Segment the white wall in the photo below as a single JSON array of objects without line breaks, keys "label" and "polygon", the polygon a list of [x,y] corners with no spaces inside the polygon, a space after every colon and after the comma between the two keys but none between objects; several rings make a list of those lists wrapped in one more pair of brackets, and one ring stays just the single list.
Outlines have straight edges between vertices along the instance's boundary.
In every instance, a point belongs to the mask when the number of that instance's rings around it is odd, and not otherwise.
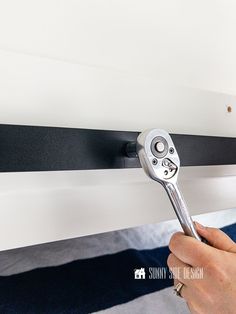
[{"label": "white wall", "polygon": [[[164,128],[171,132],[213,135],[236,136],[236,48],[235,37],[236,25],[235,16],[236,2],[220,0],[167,0],[163,1],[151,0],[99,0],[76,1],[72,0],[50,0],[32,1],[0,0],[0,123],[61,126],[125,130],[141,130],[152,127]],[[0,249],[5,249],[127,227],[173,217],[173,212],[161,187],[149,181],[140,170],[134,170],[9,174],[0,174]],[[221,209],[236,206],[234,167],[212,167],[197,169],[184,169],[181,184],[192,212],[196,213]],[[227,105],[232,105],[233,113],[227,113]]]}]

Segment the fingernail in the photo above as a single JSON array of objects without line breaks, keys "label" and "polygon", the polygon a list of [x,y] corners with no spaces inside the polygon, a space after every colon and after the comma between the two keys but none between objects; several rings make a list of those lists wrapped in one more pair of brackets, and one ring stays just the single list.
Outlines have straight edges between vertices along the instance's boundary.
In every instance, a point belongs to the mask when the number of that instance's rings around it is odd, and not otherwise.
[{"label": "fingernail", "polygon": [[205,226],[204,226],[201,224],[197,222],[194,222],[199,229],[205,230],[206,229]]}]

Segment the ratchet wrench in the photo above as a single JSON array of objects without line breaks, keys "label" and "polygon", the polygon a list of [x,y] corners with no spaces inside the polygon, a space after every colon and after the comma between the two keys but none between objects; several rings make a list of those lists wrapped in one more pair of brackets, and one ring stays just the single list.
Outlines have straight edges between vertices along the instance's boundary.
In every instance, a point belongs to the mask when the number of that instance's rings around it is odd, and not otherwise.
[{"label": "ratchet wrench", "polygon": [[138,155],[141,165],[147,175],[152,179],[160,183],[165,189],[168,195],[178,219],[186,235],[196,238],[197,240],[204,241],[198,234],[192,219],[190,215],[185,201],[181,193],[177,184],[178,175],[180,167],[180,159],[170,135],[166,131],[159,129],[153,129],[142,132],[138,137],[136,143],[131,142],[127,146],[127,155],[130,157],[134,157],[136,151],[136,156]]}]

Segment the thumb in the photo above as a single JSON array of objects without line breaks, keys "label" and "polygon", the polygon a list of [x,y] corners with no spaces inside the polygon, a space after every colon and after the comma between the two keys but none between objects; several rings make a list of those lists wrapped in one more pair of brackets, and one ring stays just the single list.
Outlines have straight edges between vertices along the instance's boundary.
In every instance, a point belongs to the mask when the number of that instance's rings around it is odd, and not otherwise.
[{"label": "thumb", "polygon": [[222,231],[216,228],[206,227],[202,225],[199,223],[195,222],[196,229],[200,236],[201,236],[207,240],[210,245],[218,249],[223,250],[229,252],[236,253],[236,243],[232,240]]}]

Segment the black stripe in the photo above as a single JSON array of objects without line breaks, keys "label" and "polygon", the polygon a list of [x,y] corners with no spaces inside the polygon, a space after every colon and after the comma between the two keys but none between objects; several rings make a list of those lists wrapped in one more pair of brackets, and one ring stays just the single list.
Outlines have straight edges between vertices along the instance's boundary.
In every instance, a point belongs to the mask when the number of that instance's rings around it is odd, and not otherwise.
[{"label": "black stripe", "polygon": [[114,254],[82,260],[75,261],[61,266],[38,269],[21,274],[4,277],[0,277],[0,313],[11,313],[8,309],[14,309],[15,313],[21,314],[30,313],[46,313],[55,314],[64,313],[68,314],[73,313],[90,313],[111,307],[115,305],[127,302],[145,294],[160,290],[171,285],[172,280],[134,280],[134,269],[142,267],[151,267],[166,266],[166,260],[169,252],[167,247],[158,249],[138,251],[131,249]]},{"label": "black stripe", "polygon": [[[137,158],[128,158],[125,154],[125,147],[128,142],[135,141],[139,132],[118,131],[83,129],[51,127],[9,125],[0,125],[0,172],[37,171],[76,170],[101,169],[112,169],[141,167]],[[182,166],[221,165],[234,164],[236,160],[236,138],[172,134],[173,140],[180,156]]]},{"label": "black stripe", "polygon": [[[15,313],[20,314],[32,313],[65,314],[82,314],[97,311],[130,301],[140,296],[169,287],[174,283],[171,279],[156,279],[134,280],[134,269],[143,267],[147,270],[148,267],[167,267],[166,261],[169,254],[169,247],[161,247],[150,250],[137,250],[131,249],[114,254],[76,261],[61,266],[38,269],[20,274],[4,277],[0,277],[0,313],[9,314]],[[221,228],[236,242],[236,224]]]}]

